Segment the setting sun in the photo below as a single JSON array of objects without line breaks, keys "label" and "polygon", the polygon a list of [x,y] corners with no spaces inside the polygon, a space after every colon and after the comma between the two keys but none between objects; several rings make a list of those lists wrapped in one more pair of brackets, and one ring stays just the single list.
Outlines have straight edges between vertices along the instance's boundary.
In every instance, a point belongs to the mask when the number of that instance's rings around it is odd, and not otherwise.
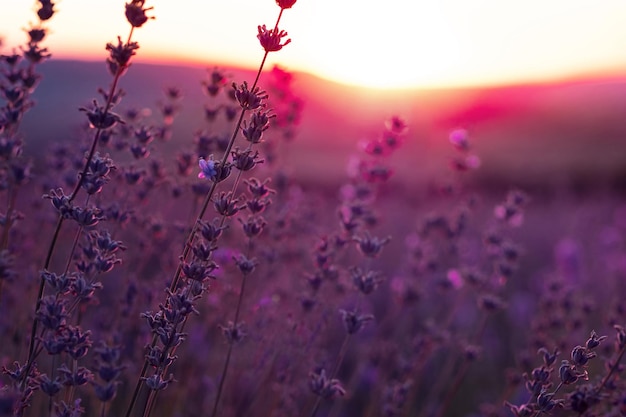
[{"label": "setting sun", "polygon": [[[626,2],[614,0],[599,3],[588,0],[556,0],[548,2],[536,0],[522,2],[485,0],[470,2],[455,0],[437,1],[391,0],[387,2],[356,0],[300,0],[297,8],[284,14],[279,27],[288,32],[293,44],[269,59],[292,70],[304,71],[341,83],[380,88],[436,87],[497,84],[558,79],[582,75],[615,73],[626,69],[626,55],[622,51],[626,40],[626,30],[620,17],[626,15]],[[261,54],[256,37],[256,25],[272,23],[277,16],[274,0],[234,0],[217,4],[194,0],[182,4],[163,0],[147,1],[153,7],[157,19],[136,36],[142,47],[141,60],[174,64],[255,66]],[[124,33],[125,22],[118,17],[124,1],[112,8],[112,2],[86,2],[78,0],[63,0],[50,27],[51,34],[47,45],[57,58],[100,60],[104,45],[111,40],[111,33]],[[0,17],[0,33],[8,45],[17,45],[24,39],[23,26],[14,22],[27,22],[33,10],[14,0]]]}]

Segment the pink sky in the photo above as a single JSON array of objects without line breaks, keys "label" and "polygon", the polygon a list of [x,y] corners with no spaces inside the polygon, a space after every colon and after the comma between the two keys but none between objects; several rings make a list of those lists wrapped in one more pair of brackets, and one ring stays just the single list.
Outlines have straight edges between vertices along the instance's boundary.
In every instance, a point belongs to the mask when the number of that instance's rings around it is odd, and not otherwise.
[{"label": "pink sky", "polygon": [[[340,82],[373,87],[440,87],[554,80],[585,75],[626,74],[626,26],[622,23],[626,12],[624,0],[439,0],[435,1],[409,0],[299,0],[293,8],[285,12],[280,27],[289,32],[292,43],[281,51],[270,55],[270,64],[278,63],[291,70],[305,71]],[[147,62],[192,63],[202,65],[231,64],[255,67],[263,55],[256,38],[256,29],[259,24],[273,25],[279,10],[273,0],[232,0],[217,2],[202,0],[148,0],[146,4],[155,8],[153,14],[158,18],[136,32],[135,40],[141,45],[137,60]],[[50,35],[47,45],[56,58],[105,59],[104,45],[129,32],[123,15],[124,1],[63,0],[58,2],[58,12],[50,22]],[[34,20],[34,2],[19,0],[5,0],[0,17],[0,33],[5,39],[4,53],[25,40],[23,29]]]}]

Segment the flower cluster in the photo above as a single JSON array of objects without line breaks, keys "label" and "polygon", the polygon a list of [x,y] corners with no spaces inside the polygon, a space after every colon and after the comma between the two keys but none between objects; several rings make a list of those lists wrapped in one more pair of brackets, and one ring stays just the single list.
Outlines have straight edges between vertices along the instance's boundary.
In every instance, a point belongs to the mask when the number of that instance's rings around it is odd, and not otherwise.
[{"label": "flower cluster", "polygon": [[[556,389],[552,390],[553,383],[551,376],[556,368],[555,364],[559,354],[558,350],[550,351],[544,347],[538,351],[543,357],[543,364],[539,367],[535,368],[529,373],[524,374],[525,386],[532,397],[525,403],[519,406],[506,402],[510,410],[518,417],[533,416],[539,413],[549,413],[557,407],[566,407],[568,400],[556,396],[561,387],[574,384],[580,380],[589,380],[587,368],[589,360],[597,356],[596,350],[607,336],[598,336],[596,332],[592,331],[585,345],[574,347],[571,352],[571,360],[563,359],[558,369],[558,377],[559,383]],[[584,413],[591,404],[598,402],[598,395],[606,383],[604,380],[598,388],[582,387],[572,392],[569,397],[572,409],[577,412]]]}]

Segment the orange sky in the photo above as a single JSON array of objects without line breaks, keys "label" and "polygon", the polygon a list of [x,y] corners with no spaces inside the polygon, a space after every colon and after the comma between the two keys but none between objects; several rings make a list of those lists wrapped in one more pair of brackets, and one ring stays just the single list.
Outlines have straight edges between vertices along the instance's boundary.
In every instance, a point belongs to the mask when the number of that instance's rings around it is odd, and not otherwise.
[{"label": "orange sky", "polygon": [[[271,54],[269,64],[278,63],[291,70],[301,70],[344,83],[387,88],[463,86],[551,80],[585,75],[626,74],[626,0],[396,0],[299,0],[292,10],[286,10],[280,27],[288,32],[293,42],[281,51]],[[273,0],[233,0],[214,2],[203,0],[147,0],[147,5],[153,5],[156,18],[138,31],[135,38],[141,45],[137,59],[141,61],[191,62],[203,65],[234,64],[252,67],[257,66],[263,54],[256,38],[257,24],[273,25],[279,10]],[[58,12],[49,23],[51,32],[47,45],[56,58],[105,59],[104,45],[120,35],[126,36],[128,28],[123,15],[124,1],[60,0],[57,7]],[[34,20],[34,3],[27,0],[4,0],[0,17],[0,33],[5,39],[4,53],[25,40],[22,29]]]}]

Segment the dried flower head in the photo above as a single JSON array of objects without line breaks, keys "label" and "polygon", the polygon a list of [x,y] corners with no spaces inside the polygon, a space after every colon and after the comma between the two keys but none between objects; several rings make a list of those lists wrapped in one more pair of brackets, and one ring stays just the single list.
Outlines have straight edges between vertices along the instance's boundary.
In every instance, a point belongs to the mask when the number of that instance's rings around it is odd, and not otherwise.
[{"label": "dried flower head", "polygon": [[258,33],[257,37],[265,51],[268,52],[278,51],[291,42],[291,39],[287,39],[284,43],[281,44],[282,38],[286,37],[288,34],[286,31],[280,30],[280,32],[278,28],[268,30],[265,25],[261,25],[263,26],[258,26]]},{"label": "dried flower head", "polygon": [[236,83],[232,84],[236,101],[237,101],[242,109],[247,110],[255,110],[262,106],[264,100],[268,98],[268,95],[258,87],[254,87],[251,91],[248,86],[248,83],[244,81],[239,87]]},{"label": "dried flower head", "polygon": [[125,8],[126,8],[125,14],[128,21],[133,27],[140,27],[150,19],[154,19],[154,16],[147,16],[146,12],[153,9],[154,7],[144,8],[145,0],[132,0],[131,2],[126,4]]},{"label": "dried flower head", "polygon": [[121,117],[117,114],[109,111],[103,107],[99,106],[96,100],[93,100],[93,109],[81,108],[78,110],[85,112],[89,121],[90,125],[97,129],[108,129],[114,127],[118,123],[123,123]]},{"label": "dried flower head", "polygon": [[107,43],[106,48],[109,52],[109,56],[107,59],[107,63],[109,71],[113,76],[117,75],[119,72],[121,76],[126,71],[130,64],[131,57],[135,55],[135,50],[139,49],[139,46],[137,42],[124,43],[118,35],[118,42],[116,46],[112,43]]}]

